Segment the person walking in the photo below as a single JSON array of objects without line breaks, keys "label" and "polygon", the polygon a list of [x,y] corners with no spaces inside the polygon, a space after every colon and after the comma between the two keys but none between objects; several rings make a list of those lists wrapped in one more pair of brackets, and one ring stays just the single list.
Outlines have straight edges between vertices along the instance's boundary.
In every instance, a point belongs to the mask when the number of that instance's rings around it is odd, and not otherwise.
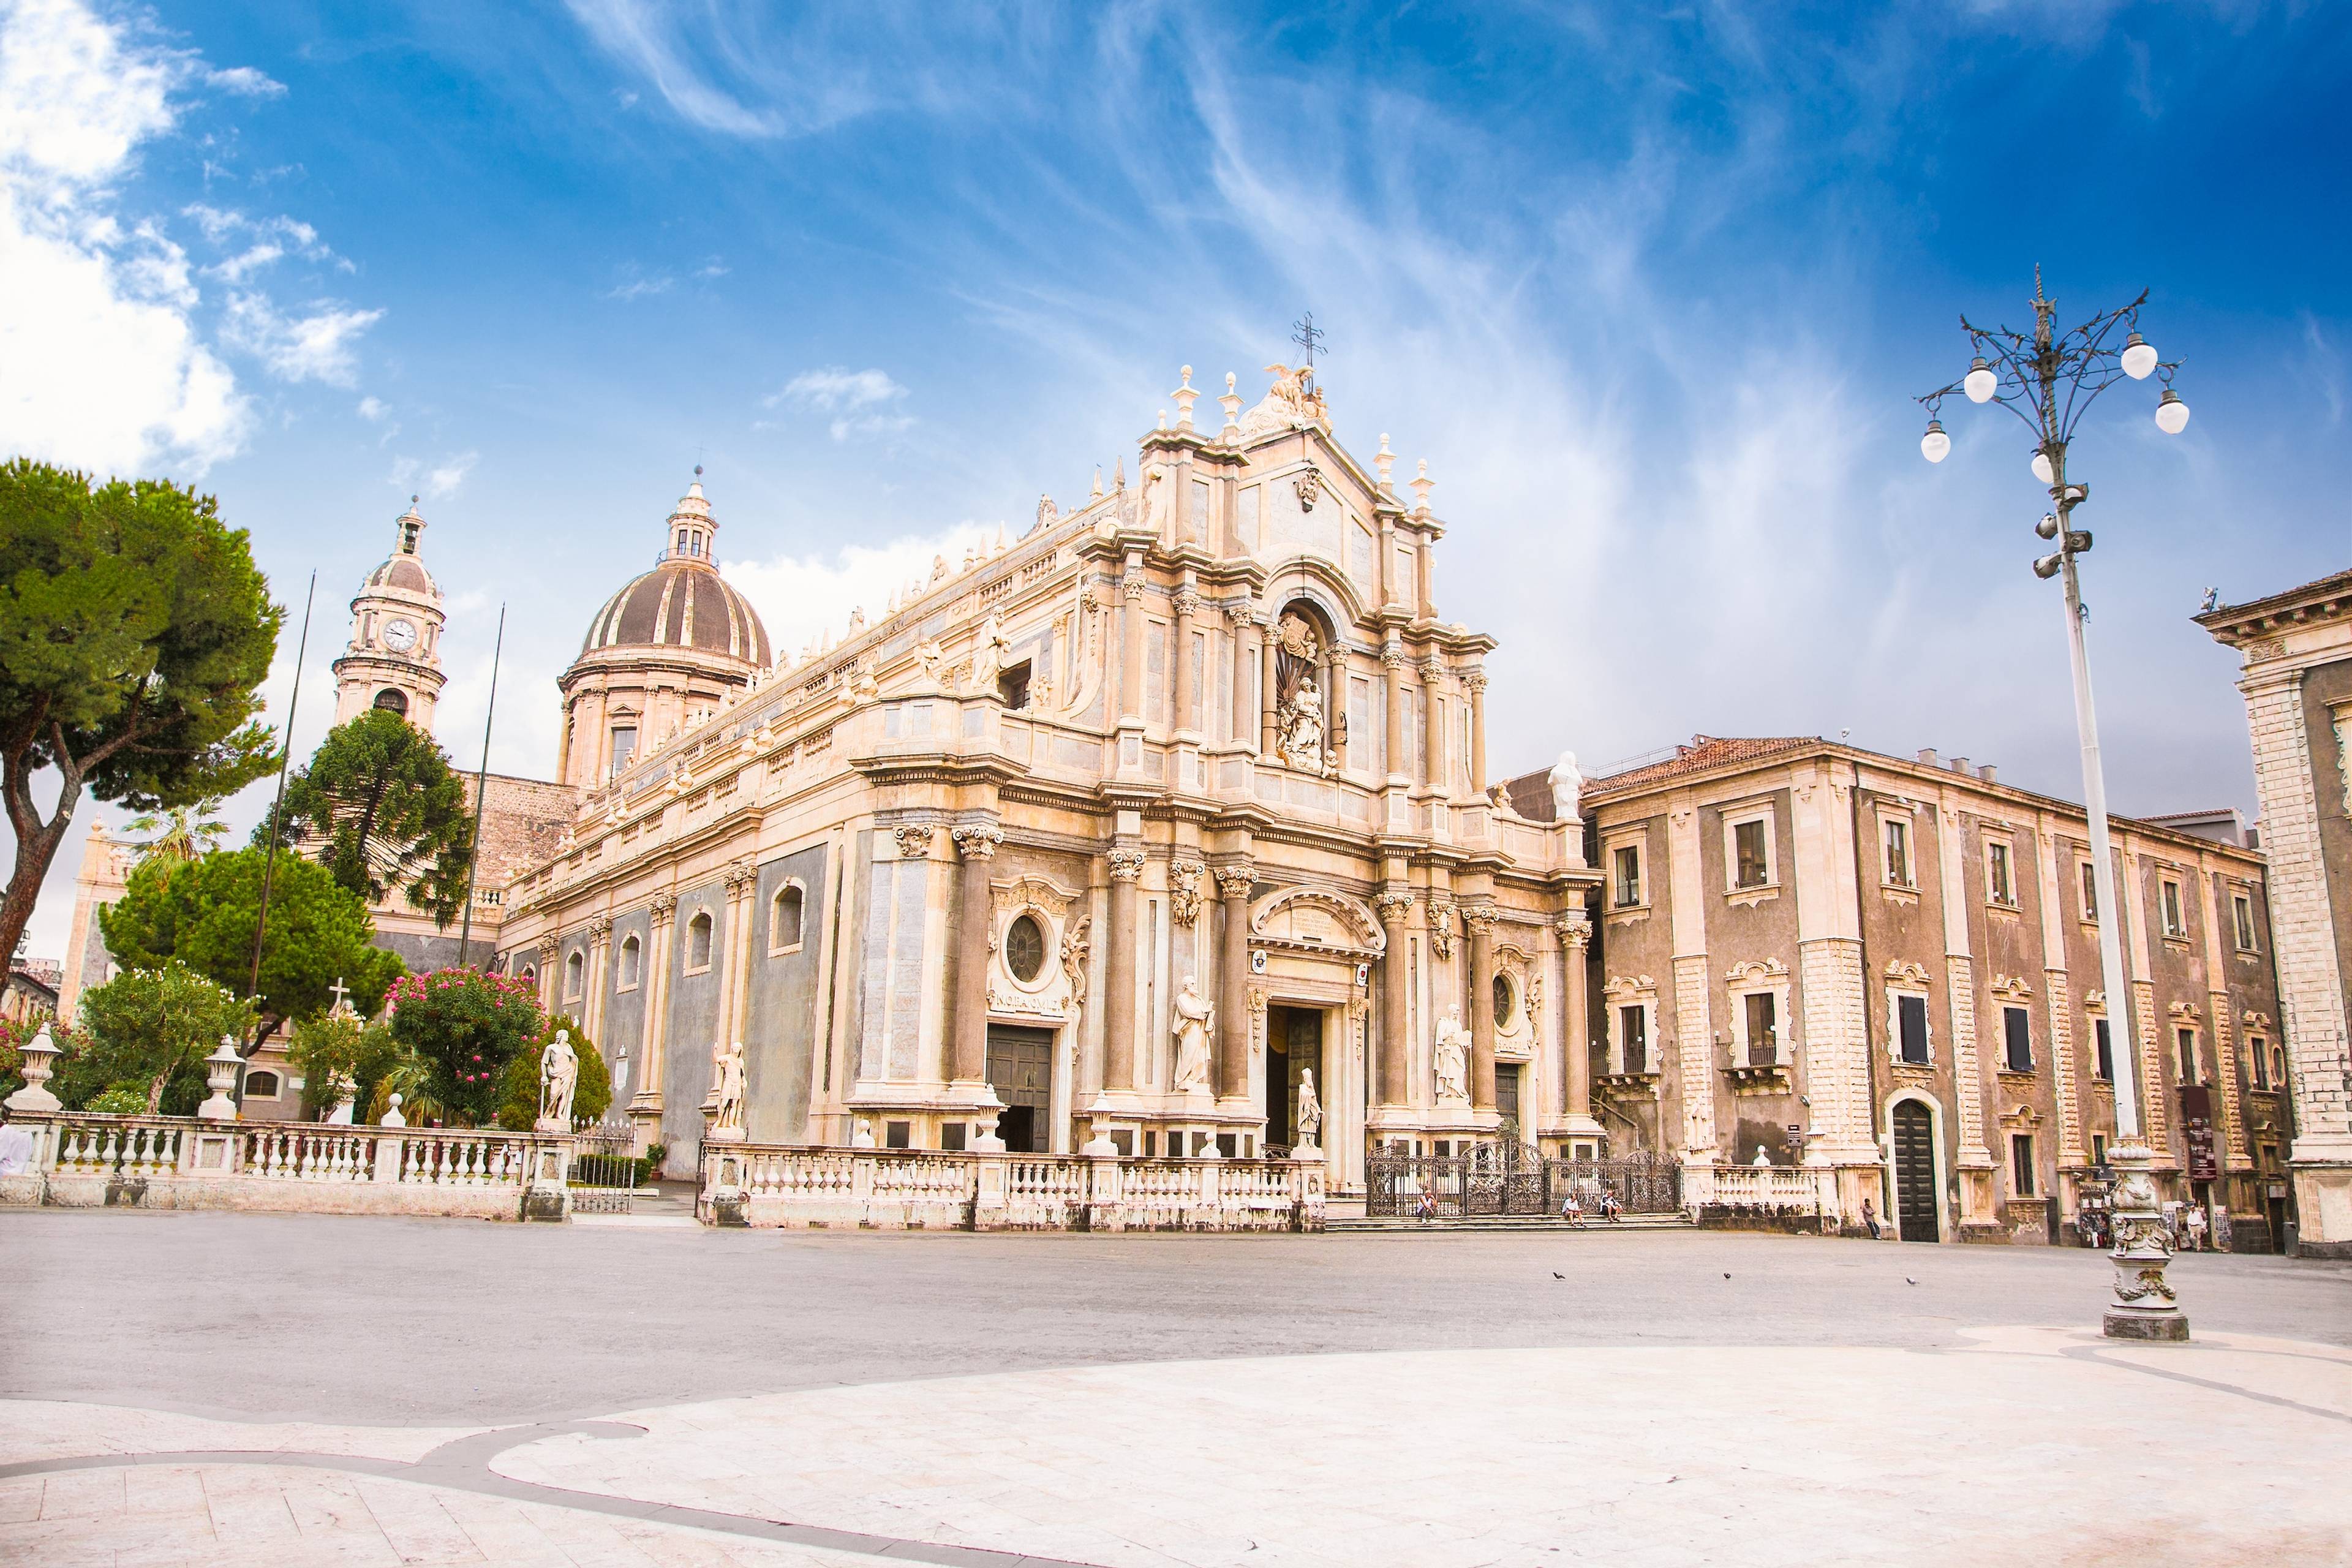
[{"label": "person walking", "polygon": [[2192,1203],[2185,1207],[2184,1221],[2188,1249],[2200,1252],[2206,1249],[2209,1221],[2203,1205]]}]

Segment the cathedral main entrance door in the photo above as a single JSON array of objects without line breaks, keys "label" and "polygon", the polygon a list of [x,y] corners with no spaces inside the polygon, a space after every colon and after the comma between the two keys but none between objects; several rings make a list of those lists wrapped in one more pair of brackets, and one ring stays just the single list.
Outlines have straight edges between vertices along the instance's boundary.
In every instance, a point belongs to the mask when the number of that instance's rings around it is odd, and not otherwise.
[{"label": "cathedral main entrance door", "polygon": [[1932,1116],[1927,1108],[1916,1100],[1903,1100],[1893,1109],[1893,1126],[1896,1206],[1900,1238],[1907,1242],[1936,1242],[1940,1239],[1936,1194],[1937,1183]]},{"label": "cathedral main entrance door", "polygon": [[1054,1031],[991,1024],[987,1035],[987,1077],[1005,1108],[999,1123],[999,1134],[1009,1152],[1048,1152],[1051,1136],[1051,1095]]},{"label": "cathedral main entrance door", "polygon": [[1267,1027],[1265,1130],[1263,1141],[1266,1145],[1286,1149],[1297,1142],[1296,1114],[1302,1073],[1311,1070],[1315,1075],[1318,1098],[1327,1102],[1330,1091],[1323,1068],[1324,1009],[1275,1005],[1268,1009]]}]

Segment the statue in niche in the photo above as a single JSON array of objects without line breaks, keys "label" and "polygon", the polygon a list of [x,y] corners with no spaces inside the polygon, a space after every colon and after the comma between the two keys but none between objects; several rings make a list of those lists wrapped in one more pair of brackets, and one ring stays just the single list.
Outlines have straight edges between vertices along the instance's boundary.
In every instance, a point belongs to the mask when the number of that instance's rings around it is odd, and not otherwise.
[{"label": "statue in niche", "polygon": [[745,1082],[744,1053],[742,1045],[738,1042],[719,1053],[716,1059],[717,1076],[715,1127],[725,1130],[740,1131],[742,1125]]},{"label": "statue in niche", "polygon": [[1297,1135],[1296,1150],[1301,1152],[1316,1149],[1324,1114],[1315,1088],[1314,1074],[1312,1068],[1302,1068],[1294,1120]]},{"label": "statue in niche", "polygon": [[1555,808],[1555,822],[1573,822],[1580,816],[1580,793],[1583,778],[1572,751],[1564,751],[1547,776],[1552,792]]},{"label": "statue in niche", "polygon": [[1277,710],[1277,732],[1284,763],[1299,771],[1320,774],[1327,771],[1321,693],[1311,675],[1303,676],[1290,697]]},{"label": "statue in niche", "polygon": [[1462,1024],[1459,1008],[1448,1008],[1439,1022],[1434,1039],[1434,1068],[1438,1100],[1442,1102],[1467,1102],[1465,1079],[1470,1036]]},{"label": "statue in niche", "polygon": [[923,681],[927,686],[938,684],[940,668],[944,660],[944,651],[936,639],[926,637],[917,647],[915,651]]},{"label": "statue in niche", "polygon": [[1326,742],[1323,698],[1316,674],[1325,649],[1309,618],[1295,609],[1285,611],[1276,623],[1276,723],[1278,752],[1286,765],[1319,775],[1328,771],[1331,749]]},{"label": "statue in niche", "polygon": [[1214,1007],[1199,994],[1194,980],[1188,975],[1172,1001],[1173,1022],[1171,1028],[1177,1046],[1172,1088],[1179,1093],[1207,1092],[1210,1057],[1209,1037],[1214,1016]]},{"label": "statue in niche", "polygon": [[994,694],[999,675],[1012,645],[1003,631],[996,613],[991,610],[978,632],[967,692],[975,695]]},{"label": "statue in niche", "polygon": [[579,1058],[571,1042],[568,1029],[560,1028],[541,1051],[541,1092],[538,1128],[542,1131],[571,1131],[571,1117],[579,1068]]}]

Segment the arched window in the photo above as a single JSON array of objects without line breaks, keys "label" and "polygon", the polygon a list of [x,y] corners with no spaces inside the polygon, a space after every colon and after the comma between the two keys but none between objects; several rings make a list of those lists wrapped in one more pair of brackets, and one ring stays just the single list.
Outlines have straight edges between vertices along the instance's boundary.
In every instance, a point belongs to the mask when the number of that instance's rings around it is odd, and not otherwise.
[{"label": "arched window", "polygon": [[405,693],[397,689],[388,688],[379,691],[373,700],[373,707],[405,717],[409,708],[409,701]]},{"label": "arched window", "polygon": [[566,999],[578,999],[582,994],[583,965],[583,954],[575,949],[565,960],[564,977],[564,995]]},{"label": "arched window", "polygon": [[638,937],[633,934],[625,938],[621,945],[616,973],[616,985],[619,990],[633,990],[639,984],[640,973],[641,946]]},{"label": "arched window", "polygon": [[535,987],[538,977],[536,972],[535,965],[526,965],[520,973],[520,978]]},{"label": "arched window", "polygon": [[1045,965],[1045,935],[1042,926],[1034,915],[1024,913],[1013,921],[1007,929],[1004,940],[1005,963],[1015,979],[1025,984],[1034,982]]},{"label": "arched window", "polygon": [[779,952],[797,949],[803,942],[803,892],[797,883],[787,883],[775,894],[772,906],[771,931],[771,952]]},{"label": "arched window", "polygon": [[2287,1086],[2286,1068],[2282,1046],[2273,1046],[2271,1049],[2272,1080],[2274,1087],[2284,1090]]},{"label": "arched window", "polygon": [[244,1093],[245,1099],[277,1099],[280,1093],[280,1079],[275,1071],[260,1070],[248,1072],[246,1077]]},{"label": "arched window", "polygon": [[708,911],[696,914],[688,924],[686,954],[686,967],[689,972],[708,968],[711,962],[712,921]]}]

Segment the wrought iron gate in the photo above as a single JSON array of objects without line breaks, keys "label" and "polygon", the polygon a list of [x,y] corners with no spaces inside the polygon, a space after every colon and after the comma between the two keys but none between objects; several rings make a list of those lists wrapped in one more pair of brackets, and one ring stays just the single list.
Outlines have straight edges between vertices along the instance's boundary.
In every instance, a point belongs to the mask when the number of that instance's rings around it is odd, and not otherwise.
[{"label": "wrought iron gate", "polygon": [[646,1179],[649,1163],[635,1155],[633,1130],[627,1125],[608,1123],[583,1128],[575,1134],[573,1158],[571,1168],[572,1205],[574,1213],[631,1214],[635,1192]]},{"label": "wrought iron gate", "polygon": [[1524,1145],[1504,1144],[1475,1148],[1465,1154],[1439,1156],[1378,1151],[1368,1156],[1366,1171],[1367,1215],[1374,1216],[1414,1216],[1424,1213],[1438,1218],[1556,1215],[1572,1191],[1589,1214],[1598,1208],[1603,1192],[1612,1193],[1625,1213],[1673,1213],[1681,1207],[1681,1168],[1677,1163],[1644,1150],[1609,1160],[1547,1159]]}]

